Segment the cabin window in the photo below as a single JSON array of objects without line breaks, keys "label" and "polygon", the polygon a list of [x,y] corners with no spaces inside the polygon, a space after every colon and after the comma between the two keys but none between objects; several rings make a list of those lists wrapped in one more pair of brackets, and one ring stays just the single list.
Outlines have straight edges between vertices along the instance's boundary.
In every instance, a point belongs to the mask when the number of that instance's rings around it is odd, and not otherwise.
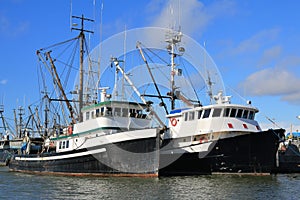
[{"label": "cabin window", "polygon": [[189,112],[189,121],[194,120],[195,114],[195,112]]},{"label": "cabin window", "polygon": [[114,115],[117,116],[121,116],[121,108],[117,107],[115,108],[114,109]]},{"label": "cabin window", "polygon": [[63,141],[62,144],[62,149],[65,149],[65,141]]},{"label": "cabin window", "polygon": [[136,116],[136,112],[135,109],[131,109],[129,110],[130,114],[130,117],[135,117]]},{"label": "cabin window", "polygon": [[203,118],[208,118],[210,114],[211,110],[212,109],[207,109],[205,110],[204,111]]},{"label": "cabin window", "polygon": [[99,117],[100,115],[100,110],[98,109],[96,109],[96,117]]},{"label": "cabin window", "polygon": [[122,116],[124,117],[128,117],[128,108],[123,108],[122,111]]},{"label": "cabin window", "polygon": [[91,118],[94,119],[95,118],[94,111],[91,111]]},{"label": "cabin window", "polygon": [[248,110],[244,110],[244,112],[242,118],[247,119],[248,115],[249,110],[248,112]]},{"label": "cabin window", "polygon": [[224,113],[224,117],[229,117],[230,112],[230,108],[226,108]]},{"label": "cabin window", "polygon": [[231,110],[230,117],[235,117],[236,113],[237,110],[233,108]]},{"label": "cabin window", "polygon": [[104,107],[102,107],[101,110],[100,115],[103,116],[104,114]]},{"label": "cabin window", "polygon": [[111,107],[107,107],[106,110],[106,114],[110,116],[112,115],[112,108]]},{"label": "cabin window", "polygon": [[249,114],[249,119],[253,120],[255,115],[254,112],[255,111],[250,111]]},{"label": "cabin window", "polygon": [[89,120],[89,114],[91,113],[87,112],[86,113],[86,120]]},{"label": "cabin window", "polygon": [[187,121],[188,119],[188,113],[185,113],[184,116],[184,120]]},{"label": "cabin window", "polygon": [[137,110],[137,116],[138,118],[142,118],[143,114],[142,110]]},{"label": "cabin window", "polygon": [[66,148],[69,148],[69,141],[70,140],[66,141]]},{"label": "cabin window", "polygon": [[213,117],[220,117],[222,109],[220,108],[215,108],[213,112],[212,118]]},{"label": "cabin window", "polygon": [[236,116],[237,118],[241,118],[242,116],[243,110],[242,109],[238,109],[237,115]]},{"label": "cabin window", "polygon": [[59,145],[59,149],[63,148],[62,147],[62,142],[60,140]]},{"label": "cabin window", "polygon": [[200,119],[201,118],[202,112],[204,110],[199,110],[198,113],[198,119]]}]

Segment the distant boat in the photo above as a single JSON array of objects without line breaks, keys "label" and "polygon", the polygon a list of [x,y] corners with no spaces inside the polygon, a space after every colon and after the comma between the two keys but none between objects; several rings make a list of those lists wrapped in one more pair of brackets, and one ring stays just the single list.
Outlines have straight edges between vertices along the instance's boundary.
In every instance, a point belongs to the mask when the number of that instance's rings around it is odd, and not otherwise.
[{"label": "distant boat", "polygon": [[286,135],[286,140],[281,143],[280,144],[278,151],[277,160],[277,166],[275,170],[276,173],[299,173],[300,171],[300,133],[298,132],[293,132],[291,133],[293,134],[289,133]]},{"label": "distant boat", "polygon": [[13,131],[9,126],[7,120],[4,115],[4,106],[2,105],[0,105],[0,119],[1,123],[0,128],[0,166],[5,166],[9,163],[8,162],[12,155],[16,153],[21,147],[22,139],[16,137]]}]

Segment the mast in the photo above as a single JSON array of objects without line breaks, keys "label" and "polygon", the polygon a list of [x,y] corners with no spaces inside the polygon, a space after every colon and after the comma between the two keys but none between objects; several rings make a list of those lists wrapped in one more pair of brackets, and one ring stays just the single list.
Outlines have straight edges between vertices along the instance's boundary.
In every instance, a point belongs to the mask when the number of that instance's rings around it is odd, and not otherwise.
[{"label": "mast", "polygon": [[72,18],[76,18],[81,20],[81,28],[74,28],[73,26],[71,30],[76,30],[80,31],[79,37],[80,41],[80,68],[79,73],[80,71],[79,78],[79,94],[78,98],[79,104],[79,122],[81,122],[83,121],[83,117],[81,111],[81,110],[83,106],[83,89],[84,75],[83,62],[84,52],[85,32],[93,33],[93,31],[85,30],[84,27],[84,20],[94,22],[94,20],[86,18],[85,19],[83,15],[80,17],[76,16],[72,16]]},{"label": "mast", "polygon": [[4,110],[4,106],[2,105],[0,105],[0,116],[2,120],[3,127],[0,127],[1,128],[3,128],[6,133],[6,131],[7,129],[5,121],[3,114]]},{"label": "mast", "polygon": [[177,89],[175,85],[175,75],[180,72],[176,69],[175,57],[178,55],[181,56],[184,52],[185,51],[183,47],[179,47],[178,49],[179,53],[180,54],[176,53],[176,45],[181,42],[182,34],[180,31],[174,34],[175,31],[171,31],[167,37],[166,42],[169,43],[167,47],[167,49],[171,57],[171,75],[170,79],[171,85],[170,87],[171,91],[167,94],[170,96],[171,100],[171,110],[174,110],[175,108],[175,98],[176,100],[175,90]]},{"label": "mast", "polygon": [[50,62],[52,70],[55,76],[55,79],[59,88],[61,92],[65,102],[66,102],[67,106],[67,108],[69,109],[71,120],[72,118],[72,123],[76,123],[76,122],[73,111],[72,106],[66,95],[62,85],[58,74],[52,58],[50,55],[50,52],[46,52],[46,55]]},{"label": "mast", "polygon": [[[79,36],[80,40],[80,70],[79,91],[79,122],[82,122],[82,116],[81,109],[83,105],[83,80],[84,76],[83,67],[83,61],[84,49],[84,45],[83,47],[85,36],[83,31],[81,31]],[[83,27],[83,19],[82,21],[82,29]]]},{"label": "mast", "polygon": [[16,110],[15,109],[13,110],[14,116],[15,128],[17,136],[18,136],[19,131],[18,122],[17,124],[17,119]]},{"label": "mast", "polygon": [[17,129],[19,132],[19,138],[21,138],[25,135],[22,135],[23,121],[23,117],[22,117],[24,114],[24,109],[20,106],[18,110],[19,110],[19,115],[18,113],[19,117],[19,124],[17,124],[18,129]]}]

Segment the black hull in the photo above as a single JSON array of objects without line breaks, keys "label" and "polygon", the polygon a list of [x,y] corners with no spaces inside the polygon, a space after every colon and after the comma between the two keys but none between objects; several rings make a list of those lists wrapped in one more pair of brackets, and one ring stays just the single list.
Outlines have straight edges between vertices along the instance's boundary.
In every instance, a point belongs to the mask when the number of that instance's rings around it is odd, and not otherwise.
[{"label": "black hull", "polygon": [[[41,160],[32,161],[26,160],[17,160],[18,155],[9,162],[9,167],[11,171],[29,172],[49,174],[78,175],[121,176],[158,176],[158,167],[159,155],[158,137],[150,138],[126,141],[94,147],[90,149],[84,149],[67,153],[46,154],[42,155],[44,159],[63,156],[67,157],[63,159]],[[73,157],[69,157],[67,156],[73,155],[87,154],[87,152],[92,152],[103,149],[104,151],[102,152]],[[25,155],[20,158],[37,158],[37,155]]]},{"label": "black hull", "polygon": [[162,164],[166,163],[173,156],[176,161],[167,166],[162,168],[159,173],[161,176],[180,175],[194,175],[201,174],[224,173],[248,173],[261,174],[266,173],[270,174],[276,168],[276,154],[280,140],[284,135],[284,129],[278,129],[276,130],[270,130],[257,133],[253,133],[246,135],[238,136],[230,138],[221,139],[211,144],[207,154],[199,153],[190,153],[186,152],[181,155],[170,154],[166,155],[162,154],[160,159]]}]

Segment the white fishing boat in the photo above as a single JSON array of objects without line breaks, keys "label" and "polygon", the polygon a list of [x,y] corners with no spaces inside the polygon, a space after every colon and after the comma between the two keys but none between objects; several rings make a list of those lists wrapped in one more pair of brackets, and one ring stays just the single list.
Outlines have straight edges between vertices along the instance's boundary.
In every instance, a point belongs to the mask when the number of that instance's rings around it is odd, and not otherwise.
[{"label": "white fishing boat", "polygon": [[[163,144],[160,151],[160,175],[189,175],[200,174],[223,173],[271,173],[275,166],[276,154],[279,143],[284,135],[285,129],[276,129],[262,130],[259,124],[255,119],[255,115],[260,111],[248,101],[245,105],[231,103],[231,96],[224,96],[223,91],[219,91],[215,95],[211,90],[213,82],[208,75],[207,84],[209,89],[208,93],[211,99],[211,103],[207,105],[195,104],[187,98],[182,95],[183,91],[176,84],[175,77],[178,73],[178,67],[180,64],[175,62],[175,58],[181,55],[180,48],[180,44],[183,34],[180,32],[175,32],[166,40],[168,43],[168,50],[171,57],[171,79],[170,95],[171,103],[171,111],[167,116],[169,123],[169,129],[165,134],[163,140]],[[175,108],[175,101],[179,100],[184,102],[186,106],[182,108]]]},{"label": "white fishing boat", "polygon": [[[75,38],[80,40],[81,48],[80,53],[80,82],[78,92],[78,100],[74,104],[68,99],[55,66],[55,61],[51,56],[49,51],[45,53],[47,59],[43,59],[41,51],[38,51],[38,56],[43,63],[49,62],[49,68],[62,99],[51,100],[65,103],[69,112],[70,122],[68,125],[57,125],[49,128],[48,119],[45,120],[44,131],[43,135],[44,141],[43,147],[37,152],[33,153],[15,154],[9,163],[9,167],[12,171],[54,174],[77,175],[110,176],[139,176],[154,177],[158,176],[159,158],[159,129],[152,126],[152,118],[153,112],[149,103],[143,102],[119,101],[111,99],[111,95],[107,94],[107,87],[101,88],[101,99],[90,102],[84,101],[83,87],[83,80],[84,76],[83,71],[83,48],[85,40],[83,25],[84,20],[90,20],[83,17],[78,17],[82,23],[81,29],[75,29],[80,31],[79,36]],[[76,116],[75,109],[75,105],[79,105],[79,111]],[[50,99],[46,94],[45,99]],[[30,136],[27,144],[30,144]]]}]

